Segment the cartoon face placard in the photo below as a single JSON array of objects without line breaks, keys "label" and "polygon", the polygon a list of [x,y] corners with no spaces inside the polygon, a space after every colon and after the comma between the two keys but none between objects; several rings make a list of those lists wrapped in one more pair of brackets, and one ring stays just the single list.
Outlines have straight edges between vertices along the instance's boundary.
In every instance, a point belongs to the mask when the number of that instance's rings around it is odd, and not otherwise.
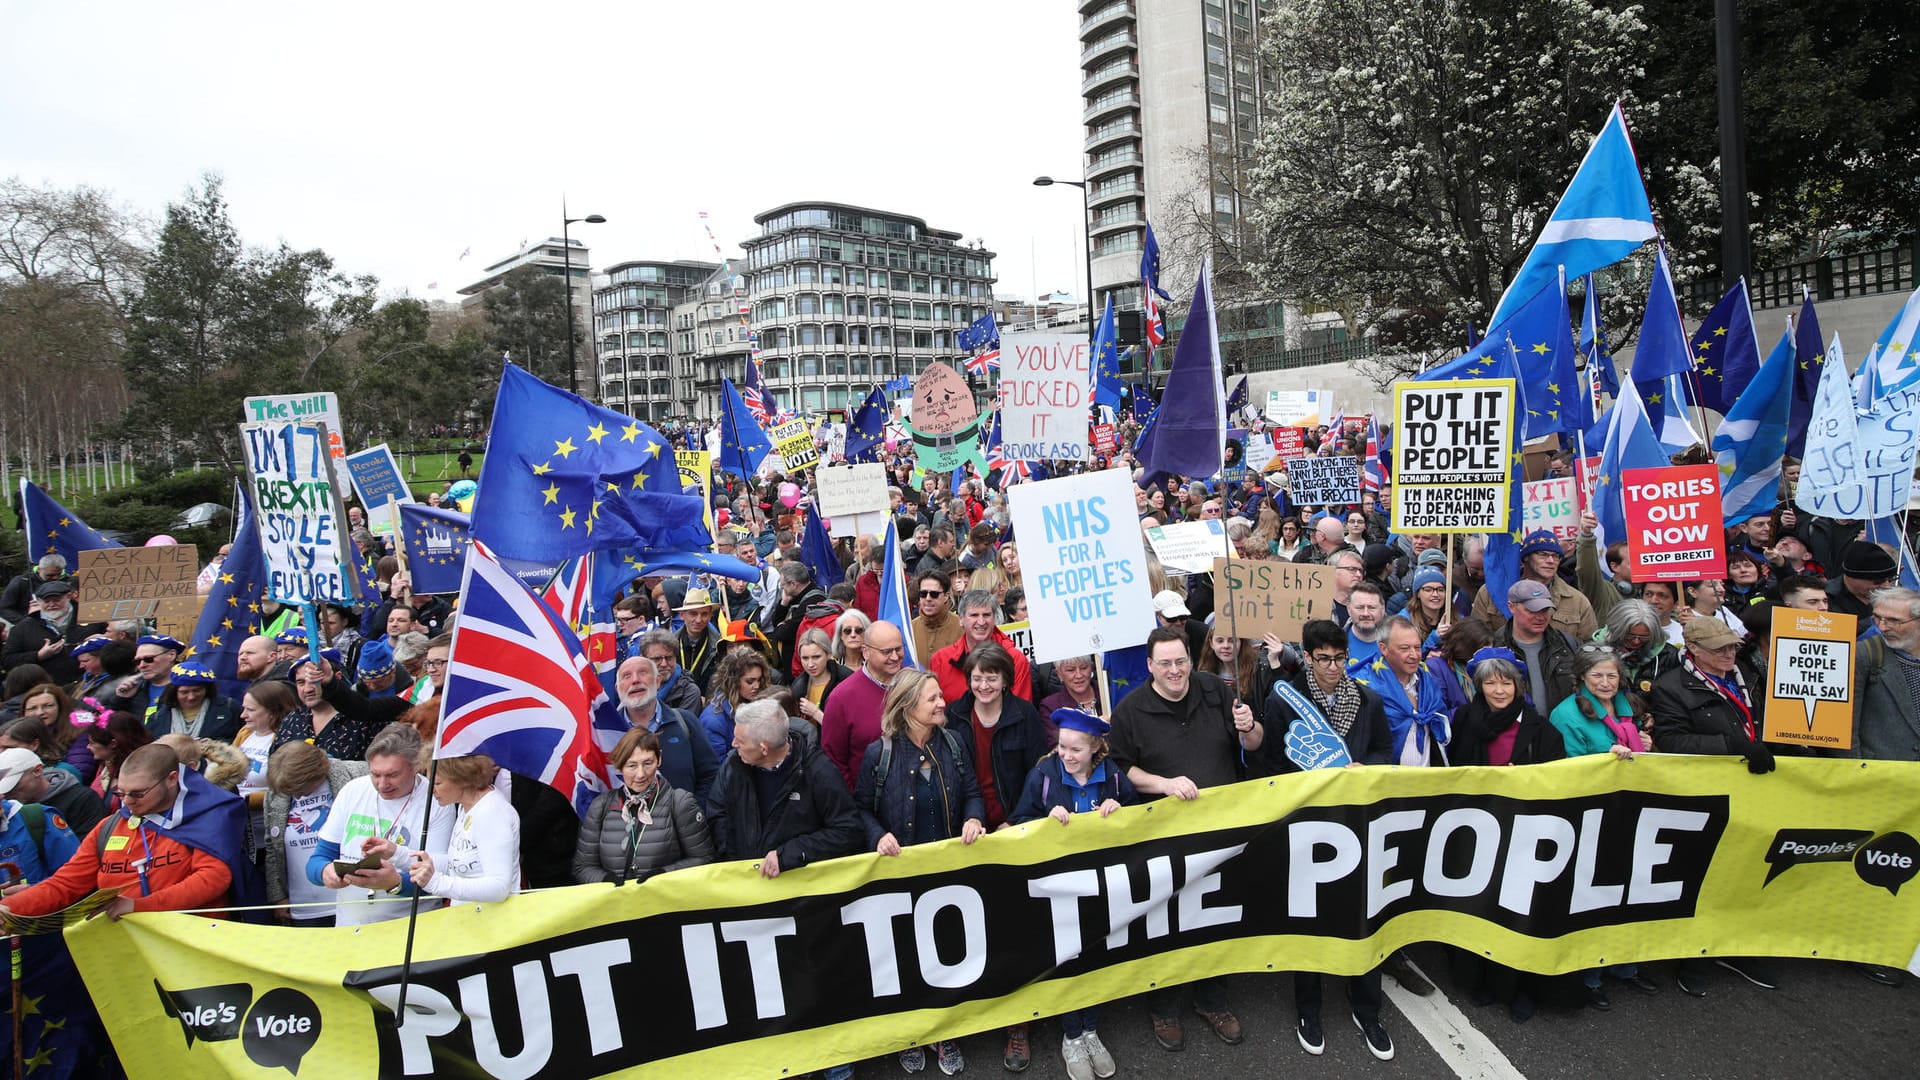
[{"label": "cartoon face placard", "polygon": [[928,473],[953,471],[969,460],[984,465],[980,452],[981,425],[976,404],[964,380],[949,365],[934,362],[920,374],[915,381],[909,429],[914,440],[916,461]]}]

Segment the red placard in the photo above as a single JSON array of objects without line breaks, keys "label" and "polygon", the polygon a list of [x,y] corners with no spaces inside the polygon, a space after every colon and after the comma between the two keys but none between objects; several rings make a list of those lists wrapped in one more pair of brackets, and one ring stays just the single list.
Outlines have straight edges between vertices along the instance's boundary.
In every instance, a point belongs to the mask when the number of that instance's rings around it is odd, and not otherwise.
[{"label": "red placard", "polygon": [[1276,428],[1271,433],[1277,459],[1284,462],[1299,459],[1306,455],[1303,430],[1296,428]]},{"label": "red placard", "polygon": [[1577,482],[1575,486],[1576,512],[1582,515],[1590,510],[1588,494],[1593,490],[1599,474],[1601,458],[1598,454],[1581,459],[1575,459],[1575,474]]},{"label": "red placard", "polygon": [[1113,425],[1109,424],[1094,425],[1091,430],[1093,444],[1096,452],[1102,455],[1111,455],[1115,449],[1115,430]]},{"label": "red placard", "polygon": [[1625,470],[1621,480],[1631,573],[1633,581],[1682,581],[1726,577],[1726,555],[1718,467],[1712,464]]}]

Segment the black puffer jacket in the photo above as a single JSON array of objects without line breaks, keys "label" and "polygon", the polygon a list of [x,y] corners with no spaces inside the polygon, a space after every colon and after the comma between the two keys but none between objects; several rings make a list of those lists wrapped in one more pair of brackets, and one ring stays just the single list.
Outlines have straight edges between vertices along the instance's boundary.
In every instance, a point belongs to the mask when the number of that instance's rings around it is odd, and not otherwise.
[{"label": "black puffer jacket", "polygon": [[651,824],[642,823],[637,813],[630,825],[620,810],[628,795],[624,787],[601,794],[593,801],[580,827],[573,860],[573,877],[579,884],[620,880],[627,867],[628,844],[633,843],[633,860],[625,879],[630,882],[644,881],[649,876],[712,862],[716,854],[706,820],[693,796],[658,777],[647,811]]},{"label": "black puffer jacket", "polygon": [[775,798],[776,805],[763,815],[755,783],[736,753],[730,753],[722,764],[709,796],[710,828],[722,859],[756,859],[776,850],[783,872],[825,859],[850,855],[862,850],[863,827],[846,784],[831,761],[817,749],[792,740],[788,752],[794,759]]}]

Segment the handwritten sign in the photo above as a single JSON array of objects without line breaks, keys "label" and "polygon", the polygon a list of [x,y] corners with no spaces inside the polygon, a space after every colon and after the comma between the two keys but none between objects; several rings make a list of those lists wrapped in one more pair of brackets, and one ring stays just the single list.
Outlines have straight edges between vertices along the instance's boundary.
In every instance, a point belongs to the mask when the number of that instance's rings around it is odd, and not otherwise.
[{"label": "handwritten sign", "polygon": [[1710,464],[1625,470],[1620,480],[1632,581],[1687,581],[1727,576],[1718,466]]},{"label": "handwritten sign", "polygon": [[1392,529],[1404,533],[1496,533],[1508,530],[1517,391],[1514,379],[1466,379],[1435,383],[1401,382],[1395,384]]},{"label": "handwritten sign", "polygon": [[787,473],[795,473],[815,465],[820,458],[818,447],[806,419],[794,419],[777,424],[768,432],[782,460]]},{"label": "handwritten sign", "polygon": [[329,433],[330,454],[338,461],[346,457],[337,395],[328,391],[308,394],[258,396],[245,398],[243,402],[243,419],[250,423],[296,421],[323,424]]},{"label": "handwritten sign", "polygon": [[1357,504],[1361,496],[1360,462],[1358,458],[1344,455],[1305,457],[1287,464],[1290,500],[1295,504],[1309,506]]},{"label": "handwritten sign", "polygon": [[1850,750],[1853,739],[1853,682],[1857,624],[1855,616],[1833,612],[1812,611],[1776,606],[1773,611],[1768,678],[1769,685],[1764,716],[1764,737],[1767,741]]},{"label": "handwritten sign", "polygon": [[1220,557],[1214,564],[1214,632],[1257,641],[1270,633],[1283,641],[1298,641],[1305,622],[1332,618],[1334,599],[1334,572],[1330,566]]},{"label": "handwritten sign", "polygon": [[884,464],[869,463],[849,466],[823,467],[816,472],[817,500],[821,513],[827,517],[888,510],[889,506],[888,484]]},{"label": "handwritten sign", "polygon": [[710,536],[715,534],[714,516],[710,494],[714,452],[705,450],[693,451],[675,450],[676,470],[682,491],[694,490],[700,495],[704,513],[704,519]]},{"label": "handwritten sign", "polygon": [[1147,538],[1160,562],[1168,571],[1188,574],[1205,573],[1212,570],[1216,559],[1228,557],[1227,542],[1223,522],[1217,518],[1152,527],[1146,530]]},{"label": "handwritten sign", "polygon": [[1091,395],[1089,344],[1084,336],[1052,333],[1010,332],[1002,334],[1000,388],[1001,443],[1009,460],[1087,462],[1091,455],[1088,420]]},{"label": "handwritten sign", "polygon": [[1525,483],[1523,490],[1525,531],[1529,533],[1542,528],[1553,532],[1557,539],[1577,539],[1579,524],[1575,481],[1573,477],[1555,477]]},{"label": "handwritten sign", "polygon": [[76,580],[80,600],[86,605],[88,620],[153,619],[198,611],[196,581],[199,571],[196,549],[189,545],[83,550],[78,553]]},{"label": "handwritten sign", "polygon": [[1108,470],[1018,485],[1008,491],[1013,527],[1021,542],[1022,569],[1035,641],[1035,661],[1040,663],[1142,644],[1156,624],[1147,577],[1146,552],[1134,510],[1132,479],[1125,469]]},{"label": "handwritten sign", "polygon": [[357,584],[346,546],[345,516],[334,471],[328,429],[322,424],[300,422],[241,425],[241,433],[267,568],[269,597],[299,606],[329,601],[353,604],[357,598]]}]

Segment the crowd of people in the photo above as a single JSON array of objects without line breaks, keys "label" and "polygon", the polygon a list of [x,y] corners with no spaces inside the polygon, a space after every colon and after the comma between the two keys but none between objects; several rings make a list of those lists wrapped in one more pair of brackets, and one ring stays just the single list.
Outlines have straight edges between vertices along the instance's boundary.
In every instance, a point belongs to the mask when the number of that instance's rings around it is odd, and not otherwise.
[{"label": "crowd of people", "polygon": [[[1771,612],[1782,607],[1855,613],[1872,642],[1858,650],[1856,755],[1920,761],[1920,594],[1897,586],[1894,554],[1860,537],[1860,523],[1798,517],[1790,505],[1728,529],[1726,580],[1632,583],[1622,545],[1597,546],[1590,514],[1572,539],[1536,531],[1521,544],[1521,576],[1499,598],[1488,593],[1482,541],[1389,531],[1390,483],[1350,508],[1293,506],[1280,473],[1137,485],[1140,526],[1219,519],[1237,556],[1327,565],[1335,571],[1333,618],[1307,623],[1298,641],[1242,640],[1211,626],[1212,576],[1145,567],[1158,624],[1143,648],[1150,681],[1127,692],[1102,684],[1096,655],[1036,663],[1002,627],[1026,619],[1025,590],[1000,476],[922,477],[904,453],[887,461],[909,620],[880,617],[886,544],[876,535],[839,541],[833,568],[809,564],[799,542],[809,500],[780,497],[787,480],[714,476],[715,552],[738,556],[758,577],[642,576],[615,606],[615,694],[627,727],[609,756],[617,775],[581,818],[556,790],[477,755],[430,762],[460,597],[414,595],[406,572],[352,510],[353,538],[376,560],[381,593],[361,609],[324,608],[315,642],[294,612],[269,603],[237,657],[245,692],[231,700],[183,644],[133,620],[88,624],[64,559],[50,555],[0,593],[6,640],[0,651],[0,809],[8,832],[33,820],[37,855],[5,889],[4,910],[20,916],[56,913],[100,887],[122,890],[105,911],[225,911],[295,927],[349,926],[405,917],[412,903],[498,903],[523,890],[609,882],[619,888],[718,860],[751,860],[766,879],[862,851],[892,857],[905,848],[1050,819],[1061,824],[1149,799],[1191,800],[1246,778],[1294,772],[1283,733],[1309,713],[1331,725],[1356,765],[1519,767],[1578,755],[1721,754],[1760,774],[1800,749],[1764,741],[1759,718]],[[1189,1012],[1227,1044],[1242,1042],[1242,1026],[1218,979],[1149,992],[1153,1038],[1181,1050]],[[1553,983],[1462,952],[1452,975],[1471,998],[1527,1020]],[[1434,987],[1403,953],[1347,983],[1350,1016],[1375,1058],[1395,1054],[1381,1015],[1383,975],[1422,995]],[[1060,1016],[1060,1054],[1073,1080],[1115,1074],[1094,1007]],[[1681,962],[1668,979],[1683,994],[1708,994],[1715,965],[1760,988],[1777,980],[1758,959]],[[1660,993],[1662,976],[1626,965],[1583,973],[1579,1000],[1604,1011],[1611,986]],[[1321,975],[1296,975],[1297,1041],[1311,1055],[1324,1050]],[[33,1035],[64,1054],[112,1054],[82,999],[71,1032]],[[959,1044],[945,1039],[898,1055],[905,1072],[963,1070]],[[1028,1067],[1036,1025],[1007,1028],[1003,1066]],[[56,940],[37,945],[38,972],[72,972]],[[1313,453],[1359,452],[1323,430],[1307,433]]]}]

